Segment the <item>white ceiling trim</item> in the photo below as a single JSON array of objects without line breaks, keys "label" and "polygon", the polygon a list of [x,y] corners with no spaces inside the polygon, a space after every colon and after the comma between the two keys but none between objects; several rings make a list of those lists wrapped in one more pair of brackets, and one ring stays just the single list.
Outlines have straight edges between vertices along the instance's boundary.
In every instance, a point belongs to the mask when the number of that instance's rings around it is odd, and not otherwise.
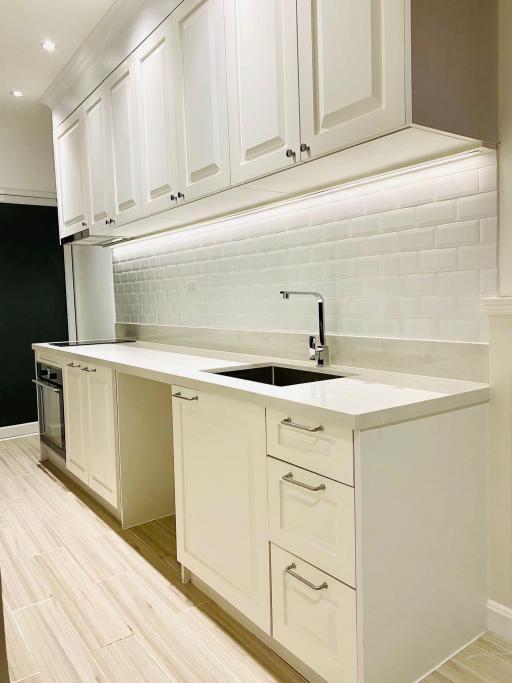
[{"label": "white ceiling trim", "polygon": [[117,0],[103,17],[59,74],[42,95],[40,101],[52,109],[54,127],[60,123],[72,113],[103,80],[137,48],[140,43],[166,19],[182,0]]}]

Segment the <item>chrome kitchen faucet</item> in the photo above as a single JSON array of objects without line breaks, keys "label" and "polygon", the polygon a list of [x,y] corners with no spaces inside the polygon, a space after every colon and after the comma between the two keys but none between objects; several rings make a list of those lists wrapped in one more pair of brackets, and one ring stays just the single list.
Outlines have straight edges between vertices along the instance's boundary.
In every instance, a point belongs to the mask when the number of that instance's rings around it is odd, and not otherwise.
[{"label": "chrome kitchen faucet", "polygon": [[325,330],[325,309],[323,296],[317,292],[299,291],[293,291],[283,290],[279,292],[285,300],[297,296],[313,297],[317,299],[318,306],[319,330],[318,343],[316,336],[309,336],[309,360],[316,360],[317,366],[324,366],[329,365],[329,348],[326,343]]}]

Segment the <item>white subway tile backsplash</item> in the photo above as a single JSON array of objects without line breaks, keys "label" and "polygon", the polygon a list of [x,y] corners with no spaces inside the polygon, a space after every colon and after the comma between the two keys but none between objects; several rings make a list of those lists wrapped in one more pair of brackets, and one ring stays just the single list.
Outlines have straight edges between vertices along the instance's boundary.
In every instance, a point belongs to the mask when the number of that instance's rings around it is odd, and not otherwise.
[{"label": "white subway tile backsplash", "polygon": [[458,212],[459,220],[464,220],[477,219],[489,217],[495,217],[497,213],[497,197],[496,192],[486,192],[488,193],[479,194],[469,197],[465,197],[458,200]]},{"label": "white subway tile backsplash", "polygon": [[437,247],[457,247],[463,245],[479,244],[480,238],[480,225],[478,221],[467,221],[465,222],[455,223],[437,226]]},{"label": "white subway tile backsplash", "polygon": [[374,180],[252,214],[114,249],[113,260],[117,322],[255,330],[312,331],[316,326],[314,306],[308,301],[281,301],[278,292],[281,287],[318,290],[325,296],[328,330],[339,334],[472,341],[487,340],[487,324],[480,312],[480,297],[496,294],[496,156],[489,154],[465,159],[457,159],[437,167],[416,170]]},{"label": "white subway tile backsplash", "polygon": [[448,249],[438,249],[422,251],[418,252],[418,268],[419,272],[428,272],[451,271],[457,269],[458,259],[457,249],[453,248]]}]

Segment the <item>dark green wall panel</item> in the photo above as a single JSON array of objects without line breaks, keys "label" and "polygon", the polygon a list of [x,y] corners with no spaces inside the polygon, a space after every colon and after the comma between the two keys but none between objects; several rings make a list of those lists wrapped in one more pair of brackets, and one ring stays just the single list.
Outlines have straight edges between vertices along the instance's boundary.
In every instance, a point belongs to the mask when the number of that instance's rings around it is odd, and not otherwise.
[{"label": "dark green wall panel", "polygon": [[31,381],[34,376],[34,360],[31,343],[68,338],[63,251],[59,243],[57,208],[0,203],[0,427],[34,421],[38,418],[35,389]]}]

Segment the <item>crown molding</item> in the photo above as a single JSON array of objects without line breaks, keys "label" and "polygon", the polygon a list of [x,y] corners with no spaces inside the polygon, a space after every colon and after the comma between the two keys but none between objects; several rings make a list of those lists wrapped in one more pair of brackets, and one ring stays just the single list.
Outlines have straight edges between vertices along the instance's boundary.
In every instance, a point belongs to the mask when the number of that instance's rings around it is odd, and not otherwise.
[{"label": "crown molding", "polygon": [[491,316],[507,316],[512,315],[512,297],[494,297],[490,298],[486,298],[482,300],[482,311]]},{"label": "crown molding", "polygon": [[58,125],[82,103],[105,79],[121,63],[138,47],[148,35],[158,27],[183,0],[116,0],[57,76],[41,96],[40,101],[52,109],[54,126]]}]

